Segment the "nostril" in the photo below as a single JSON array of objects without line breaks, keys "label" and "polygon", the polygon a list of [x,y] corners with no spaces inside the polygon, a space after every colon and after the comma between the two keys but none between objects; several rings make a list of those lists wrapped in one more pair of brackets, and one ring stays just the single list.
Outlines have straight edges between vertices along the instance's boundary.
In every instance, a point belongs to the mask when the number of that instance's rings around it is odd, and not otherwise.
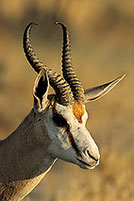
[{"label": "nostril", "polygon": [[99,159],[97,159],[93,156],[90,154],[89,150],[87,150],[87,152],[90,158],[91,158],[97,162],[98,162]]}]

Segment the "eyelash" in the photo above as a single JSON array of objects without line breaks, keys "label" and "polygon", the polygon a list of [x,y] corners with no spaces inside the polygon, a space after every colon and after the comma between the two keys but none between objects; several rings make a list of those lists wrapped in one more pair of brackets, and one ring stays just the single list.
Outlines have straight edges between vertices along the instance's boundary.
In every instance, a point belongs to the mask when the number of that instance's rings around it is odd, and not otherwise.
[{"label": "eyelash", "polygon": [[63,118],[62,115],[55,113],[53,117],[53,120],[57,126],[61,127],[65,127],[67,131],[68,129],[69,131],[69,125],[66,120],[66,119]]}]

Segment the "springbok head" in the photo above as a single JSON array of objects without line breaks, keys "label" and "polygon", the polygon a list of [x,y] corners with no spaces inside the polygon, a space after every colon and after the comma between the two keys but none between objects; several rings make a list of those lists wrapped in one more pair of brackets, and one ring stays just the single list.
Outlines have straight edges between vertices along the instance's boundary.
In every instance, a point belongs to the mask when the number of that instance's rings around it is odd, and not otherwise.
[{"label": "springbok head", "polygon": [[[27,59],[33,68],[38,74],[37,78],[35,82],[33,90],[34,102],[34,110],[40,117],[44,119],[44,126],[47,130],[48,136],[50,140],[49,152],[53,157],[61,159],[78,165],[82,168],[86,169],[93,168],[99,163],[100,154],[97,146],[86,127],[86,123],[88,116],[85,108],[85,104],[90,101],[95,100],[100,97],[109,92],[124,76],[121,76],[114,80],[105,84],[92,88],[84,90],[83,86],[77,77],[74,71],[71,60],[71,51],[70,38],[69,33],[67,28],[64,24],[60,22],[56,22],[56,24],[61,26],[63,33],[63,39],[62,62],[62,70],[63,76],[58,75],[41,62],[40,62],[38,58],[34,52],[30,42],[30,33],[32,26],[37,24],[33,22],[28,24],[25,30],[24,34],[23,43],[24,49]],[[55,90],[55,94],[48,95],[49,85]]]}]

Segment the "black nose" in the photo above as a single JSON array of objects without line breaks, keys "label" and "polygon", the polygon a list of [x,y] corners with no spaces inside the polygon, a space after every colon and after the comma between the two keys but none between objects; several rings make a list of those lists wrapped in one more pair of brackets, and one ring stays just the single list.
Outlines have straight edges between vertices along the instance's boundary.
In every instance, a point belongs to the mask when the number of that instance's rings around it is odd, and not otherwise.
[{"label": "black nose", "polygon": [[93,156],[90,154],[89,150],[87,150],[87,153],[89,156],[91,158],[97,162],[98,162],[99,159],[97,159]]}]

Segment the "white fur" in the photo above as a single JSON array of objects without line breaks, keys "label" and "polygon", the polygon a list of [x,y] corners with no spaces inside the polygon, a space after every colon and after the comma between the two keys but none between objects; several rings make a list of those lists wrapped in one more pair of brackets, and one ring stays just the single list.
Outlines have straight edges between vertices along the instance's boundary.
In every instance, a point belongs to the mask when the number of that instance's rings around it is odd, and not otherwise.
[{"label": "white fur", "polygon": [[[86,127],[85,126],[88,116],[86,110],[82,118],[83,123],[79,123],[72,111],[72,106],[64,106],[57,103],[56,102],[56,107],[57,113],[63,116],[67,121],[70,127],[70,131],[73,136],[76,145],[79,150],[80,150],[82,154],[81,158],[80,156],[79,158],[74,149],[70,144],[67,135],[68,135],[65,129],[66,128],[56,126],[56,125],[53,120],[53,117],[52,108],[49,109],[46,119],[44,120],[44,124],[45,124],[48,131],[48,134],[51,142],[49,148],[50,153],[54,156],[53,157],[59,158],[66,161],[74,163],[78,165],[82,168],[94,168],[99,162],[100,154],[97,146]],[[78,158],[90,165],[89,166],[85,165],[76,159]],[[87,149],[91,155],[97,160],[99,160],[97,162],[93,159],[87,154]]]}]

